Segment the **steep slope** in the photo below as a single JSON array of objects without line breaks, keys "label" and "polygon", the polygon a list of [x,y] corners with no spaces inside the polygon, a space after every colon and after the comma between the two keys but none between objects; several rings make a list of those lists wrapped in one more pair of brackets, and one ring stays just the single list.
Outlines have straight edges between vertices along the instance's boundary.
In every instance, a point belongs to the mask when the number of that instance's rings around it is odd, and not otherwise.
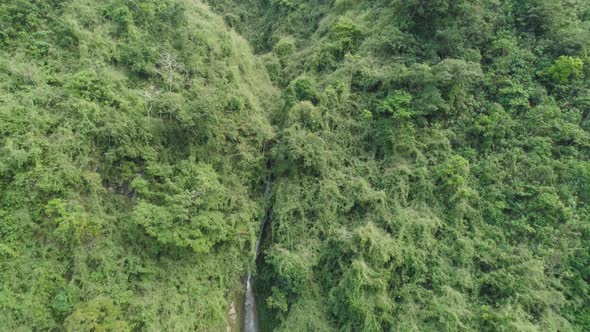
[{"label": "steep slope", "polygon": [[[263,217],[263,190],[269,164],[272,182],[267,223],[254,276],[261,327],[264,331],[514,331],[590,331],[590,57],[590,4],[581,0],[459,0],[331,1],[309,0],[208,0],[216,15],[198,1],[178,0],[123,1],[54,0],[44,1],[7,0],[0,8],[0,330],[222,330],[231,292],[242,288],[242,278],[254,268],[253,255],[257,231]],[[260,61],[250,53],[249,47],[232,29],[248,38]],[[280,99],[270,81],[281,89]]]},{"label": "steep slope", "polygon": [[273,132],[268,120],[270,106],[274,104],[274,90],[259,62],[253,57],[246,42],[225,27],[222,20],[197,1],[153,0],[136,2],[124,1],[53,0],[49,1],[8,0],[0,3],[0,330],[160,330],[179,331],[223,329],[230,292],[241,288],[241,280],[251,264],[254,242],[262,214],[261,205],[265,174],[264,149]]},{"label": "steep slope", "polygon": [[274,82],[283,89],[282,108],[272,119],[279,129],[272,151],[273,177],[272,207],[256,286],[263,330],[290,331],[456,331],[470,330],[493,331],[582,331],[590,329],[590,194],[590,117],[589,90],[590,7],[586,1],[461,1],[435,0],[364,1],[252,0],[248,1],[210,0],[212,7],[251,42],[263,58]]}]

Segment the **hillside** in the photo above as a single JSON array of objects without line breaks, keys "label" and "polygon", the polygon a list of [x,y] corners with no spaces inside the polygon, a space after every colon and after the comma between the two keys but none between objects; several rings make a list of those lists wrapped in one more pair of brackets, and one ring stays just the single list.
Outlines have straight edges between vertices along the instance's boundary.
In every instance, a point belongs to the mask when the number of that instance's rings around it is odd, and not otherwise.
[{"label": "hillside", "polygon": [[590,123],[589,84],[590,7],[586,1],[449,1],[445,0],[357,1],[245,1],[210,0],[212,7],[253,44],[282,93],[281,110],[272,118],[278,133],[271,154],[274,175],[272,209],[257,285],[265,330],[305,331],[412,331],[582,331],[590,329],[589,182]]},{"label": "hillside", "polygon": [[[261,331],[590,331],[590,37],[590,4],[582,0],[362,0],[208,0],[208,4],[185,0],[108,1],[66,0],[41,1],[9,0],[0,4],[0,309],[0,329],[88,331],[218,331],[226,329],[230,302],[239,307],[245,276],[252,272]],[[260,254],[254,248],[260,235]]]},{"label": "hillside", "polygon": [[16,0],[0,4],[0,188],[0,300],[0,331],[52,330],[91,331],[156,330],[181,331],[223,328],[231,293],[241,288],[241,279],[252,262],[251,253],[258,226],[265,168],[264,147],[274,134],[267,118],[275,93],[260,63],[253,57],[246,42],[224,26],[222,20],[210,12],[205,5],[189,1],[53,1],[36,2]]}]

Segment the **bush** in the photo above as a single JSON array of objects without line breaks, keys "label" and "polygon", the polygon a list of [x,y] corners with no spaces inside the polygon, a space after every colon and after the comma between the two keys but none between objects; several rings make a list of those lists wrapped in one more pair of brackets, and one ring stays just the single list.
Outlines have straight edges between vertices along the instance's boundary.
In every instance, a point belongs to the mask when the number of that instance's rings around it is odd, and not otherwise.
[{"label": "bush", "polygon": [[571,79],[575,79],[580,77],[583,69],[584,62],[580,58],[569,56],[560,56],[551,67],[548,68],[547,73],[550,77],[558,83],[564,84]]}]

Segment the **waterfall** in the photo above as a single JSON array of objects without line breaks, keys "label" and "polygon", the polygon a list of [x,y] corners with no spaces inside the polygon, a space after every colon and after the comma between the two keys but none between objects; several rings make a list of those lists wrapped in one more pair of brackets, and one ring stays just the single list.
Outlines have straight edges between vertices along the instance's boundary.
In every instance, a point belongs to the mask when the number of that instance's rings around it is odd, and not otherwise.
[{"label": "waterfall", "polygon": [[246,287],[245,310],[245,323],[244,328],[245,332],[258,332],[258,317],[252,284],[252,276],[251,272],[249,272],[246,281]]},{"label": "waterfall", "polygon": [[[253,287],[253,277],[252,272],[249,272],[246,279],[246,289],[244,309],[245,313],[244,318],[244,332],[259,332],[258,318],[258,314],[255,301],[255,297]],[[270,192],[271,180],[270,175],[266,183],[264,194],[264,208],[265,210],[263,219],[255,246],[255,260],[258,258],[259,251],[264,228],[267,221],[269,212],[268,205],[268,200]]]}]

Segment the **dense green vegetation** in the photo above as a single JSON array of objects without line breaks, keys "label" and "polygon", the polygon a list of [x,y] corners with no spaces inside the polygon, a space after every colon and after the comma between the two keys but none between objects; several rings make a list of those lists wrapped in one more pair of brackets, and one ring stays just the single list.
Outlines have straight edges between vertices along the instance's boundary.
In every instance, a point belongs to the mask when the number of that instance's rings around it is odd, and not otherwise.
[{"label": "dense green vegetation", "polygon": [[0,189],[0,331],[67,329],[73,331],[171,330],[181,331],[223,328],[231,291],[240,289],[240,279],[252,264],[250,252],[258,229],[265,166],[264,143],[274,135],[267,114],[275,93],[260,63],[253,58],[247,43],[225,28],[222,21],[203,5],[185,1],[46,1],[10,0],[0,4]]},{"label": "dense green vegetation", "polygon": [[52,0],[48,1],[6,0],[0,6],[0,330],[225,330],[226,312],[247,271],[254,269],[253,248],[264,211],[263,192],[268,174],[272,180],[268,221],[256,270],[256,292],[263,331],[590,331],[590,37],[590,3],[583,0],[329,0],[209,0],[210,9],[199,1],[165,0],[125,1]]},{"label": "dense green vegetation", "polygon": [[211,0],[212,6],[242,34],[248,38],[261,55],[275,84],[282,88],[282,106],[273,118],[278,133],[271,154],[274,176],[272,210],[257,287],[262,308],[262,322],[267,330],[302,331],[342,330],[347,331],[411,330],[434,331],[482,330],[487,331],[585,331],[590,329],[590,191],[590,120],[590,57],[590,5],[585,1],[506,0],[490,1],[407,0],[391,1],[239,1]]}]

